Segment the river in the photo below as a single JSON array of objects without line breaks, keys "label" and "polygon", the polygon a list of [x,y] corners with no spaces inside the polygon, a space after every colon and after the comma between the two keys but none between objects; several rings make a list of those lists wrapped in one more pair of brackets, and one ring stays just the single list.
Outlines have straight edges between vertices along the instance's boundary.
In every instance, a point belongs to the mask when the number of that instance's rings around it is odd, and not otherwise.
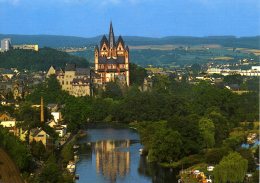
[{"label": "river", "polygon": [[76,166],[76,174],[79,174],[79,179],[76,183],[116,183],[148,183],[152,182],[157,183],[172,183],[177,182],[176,179],[177,171],[168,169],[165,169],[153,164],[147,162],[145,157],[139,155],[139,150],[142,146],[139,141],[139,135],[135,130],[129,129],[102,128],[98,129],[92,128],[87,130],[88,136],[80,140],[79,142],[83,147],[87,147],[89,148],[84,148],[79,151],[80,160]]}]

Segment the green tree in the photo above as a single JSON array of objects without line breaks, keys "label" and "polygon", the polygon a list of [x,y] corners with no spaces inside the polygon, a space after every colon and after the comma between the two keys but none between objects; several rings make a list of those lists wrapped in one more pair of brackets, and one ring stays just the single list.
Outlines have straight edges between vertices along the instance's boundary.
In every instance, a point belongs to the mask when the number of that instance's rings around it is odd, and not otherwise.
[{"label": "green tree", "polygon": [[152,139],[151,149],[149,151],[148,157],[150,161],[165,162],[177,161],[181,153],[181,149],[182,143],[180,134],[176,131],[174,131],[170,129],[163,128],[161,129],[157,129]]},{"label": "green tree", "polygon": [[109,98],[118,99],[122,98],[123,95],[122,90],[117,82],[110,82],[106,84],[106,87],[104,92],[103,90],[102,96],[105,98]]},{"label": "green tree", "polygon": [[225,182],[236,183],[243,182],[245,176],[248,168],[248,164],[247,160],[243,158],[240,154],[236,152],[232,152],[227,156],[224,157],[218,165],[217,164],[214,170],[214,179],[216,183],[221,183]]},{"label": "green tree", "polygon": [[62,149],[61,154],[63,162],[70,162],[68,161],[73,160],[74,154],[73,149],[73,145],[71,142],[70,144],[66,144]]},{"label": "green tree", "polygon": [[144,78],[147,77],[147,72],[144,68],[140,67],[133,63],[130,63],[130,81],[131,85],[135,84],[138,85],[142,85],[144,81]]},{"label": "green tree", "polygon": [[200,133],[204,141],[204,146],[208,148],[213,147],[215,143],[215,137],[214,139],[215,133],[215,127],[213,121],[207,118],[201,118],[199,121],[199,125]]}]

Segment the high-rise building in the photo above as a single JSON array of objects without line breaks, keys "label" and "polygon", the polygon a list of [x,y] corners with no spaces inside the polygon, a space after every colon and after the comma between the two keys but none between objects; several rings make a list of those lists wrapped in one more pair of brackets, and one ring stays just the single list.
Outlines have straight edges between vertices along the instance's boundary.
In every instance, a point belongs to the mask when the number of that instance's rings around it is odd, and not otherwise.
[{"label": "high-rise building", "polygon": [[112,23],[111,21],[110,25],[109,36],[108,38],[104,35],[100,43],[100,47],[96,46],[95,51],[94,61],[95,63],[95,72],[100,75],[102,84],[104,84],[108,82],[112,82],[117,80],[116,79],[120,80],[120,82],[126,84],[128,87],[130,83],[129,74],[129,48],[125,44],[122,37],[120,36],[119,36],[117,41],[115,41],[115,38]]},{"label": "high-rise building", "polygon": [[9,38],[4,38],[6,39],[1,40],[1,51],[9,51],[11,48],[11,39]]}]

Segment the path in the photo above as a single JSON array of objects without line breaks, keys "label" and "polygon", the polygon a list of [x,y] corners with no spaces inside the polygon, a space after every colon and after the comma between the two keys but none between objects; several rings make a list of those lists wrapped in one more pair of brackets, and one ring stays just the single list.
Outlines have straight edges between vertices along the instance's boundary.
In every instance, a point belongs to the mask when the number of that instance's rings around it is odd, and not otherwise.
[{"label": "path", "polygon": [[6,152],[1,148],[0,149],[0,183],[24,183],[20,175],[20,173],[18,169],[12,160]]}]

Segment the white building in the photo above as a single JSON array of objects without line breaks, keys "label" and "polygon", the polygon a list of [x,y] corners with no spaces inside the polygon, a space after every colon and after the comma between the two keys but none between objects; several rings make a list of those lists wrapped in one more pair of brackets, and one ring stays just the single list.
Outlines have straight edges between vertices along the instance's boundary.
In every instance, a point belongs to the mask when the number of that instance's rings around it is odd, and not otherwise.
[{"label": "white building", "polygon": [[11,48],[11,39],[9,38],[4,38],[6,39],[1,40],[1,51],[9,51]]},{"label": "white building", "polygon": [[51,114],[54,118],[55,122],[58,122],[62,120],[62,116],[61,112],[51,112]]},{"label": "white building", "polygon": [[219,68],[209,68],[207,71],[208,74],[220,74],[225,76],[230,75],[239,74],[243,76],[258,76],[259,78],[260,74],[260,66],[252,66],[251,69],[246,70],[236,69],[232,69],[234,70],[227,68],[223,68],[225,69]]}]

